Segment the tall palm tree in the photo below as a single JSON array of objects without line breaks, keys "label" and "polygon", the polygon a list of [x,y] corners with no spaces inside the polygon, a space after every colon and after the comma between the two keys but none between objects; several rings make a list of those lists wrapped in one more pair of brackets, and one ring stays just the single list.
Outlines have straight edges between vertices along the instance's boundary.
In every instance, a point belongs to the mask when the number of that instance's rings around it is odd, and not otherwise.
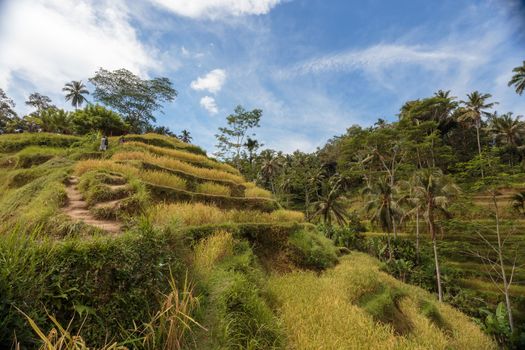
[{"label": "tall palm tree", "polygon": [[515,73],[512,77],[508,84],[508,86],[510,86],[514,85],[515,87],[516,92],[520,95],[522,94],[525,89],[525,62],[524,60],[522,65],[514,68],[513,71]]},{"label": "tall palm tree", "polygon": [[520,120],[522,116],[513,117],[511,112],[499,116],[495,113],[491,119],[490,130],[496,140],[499,140],[510,149],[511,152],[510,159],[511,166],[513,162],[512,152],[516,151],[525,134],[525,123]]},{"label": "tall palm tree", "polygon": [[372,215],[371,220],[379,224],[381,228],[387,235],[387,246],[390,261],[393,256],[391,246],[391,233],[394,227],[395,217],[399,215],[400,212],[396,202],[393,200],[393,196],[396,189],[385,177],[380,177],[377,181],[372,183],[372,186],[367,187],[363,190],[363,194],[367,195],[368,201],[365,206],[365,210],[368,212],[373,212]]},{"label": "tall palm tree", "polygon": [[511,204],[512,208],[522,214],[525,214],[525,191],[521,191],[513,195],[511,199]]},{"label": "tall palm tree", "polygon": [[[477,141],[479,158],[482,162],[482,154],[480,136],[480,132],[482,121],[482,116],[487,114],[486,110],[492,108],[497,102],[488,103],[487,100],[493,96],[490,94],[483,94],[477,91],[475,91],[470,94],[467,94],[467,101],[461,101],[465,108],[463,113],[458,117],[458,121],[472,123],[476,130]],[[483,165],[481,165],[481,175],[484,179],[484,172]]]},{"label": "tall palm tree", "polygon": [[436,216],[441,213],[448,216],[447,207],[453,197],[459,192],[459,188],[444,176],[441,170],[430,169],[426,169],[419,174],[416,187],[414,185],[414,191],[417,197],[420,198],[423,209],[424,217],[426,221],[429,233],[431,237],[433,247],[436,273],[436,278],[439,302],[443,300],[440,269],[436,242],[437,236],[435,220]]},{"label": "tall palm tree", "polygon": [[183,142],[188,143],[190,143],[192,139],[192,137],[189,131],[185,129],[181,131],[181,133],[178,138]]},{"label": "tall palm tree", "polygon": [[88,95],[89,92],[84,84],[80,81],[73,81],[66,83],[62,91],[66,92],[65,99],[67,101],[71,101],[72,105],[77,109],[88,99],[83,95]]},{"label": "tall palm tree", "polygon": [[332,227],[332,221],[334,218],[339,225],[345,225],[347,221],[347,214],[345,208],[341,202],[341,198],[344,193],[339,185],[331,186],[327,183],[324,189],[325,194],[321,195],[317,201],[313,203],[315,210],[313,217],[317,217],[320,216],[325,224]]},{"label": "tall palm tree", "polygon": [[260,171],[260,175],[265,181],[270,183],[271,189],[275,195],[274,179],[282,168],[282,165],[279,157],[273,155],[269,155],[263,160]]}]

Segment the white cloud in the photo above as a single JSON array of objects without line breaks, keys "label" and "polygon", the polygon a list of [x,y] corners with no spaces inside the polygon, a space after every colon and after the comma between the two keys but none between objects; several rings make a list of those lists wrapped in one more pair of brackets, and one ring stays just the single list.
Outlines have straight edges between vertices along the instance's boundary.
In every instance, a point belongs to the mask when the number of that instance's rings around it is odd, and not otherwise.
[{"label": "white cloud", "polygon": [[226,79],[226,72],[221,69],[214,69],[207,74],[203,77],[200,77],[196,80],[191,82],[191,88],[195,90],[206,90],[214,94],[220,91]]},{"label": "white cloud", "polygon": [[200,105],[204,108],[211,114],[213,115],[218,113],[218,108],[216,102],[214,98],[209,96],[203,96],[200,101]]},{"label": "white cloud", "polygon": [[72,2],[55,0],[19,0],[5,3],[0,18],[0,86],[9,89],[10,82],[24,82],[28,89],[34,89],[47,94],[59,93],[65,82],[89,77],[100,67],[111,69],[126,68],[137,74],[145,75],[148,70],[157,66],[150,51],[138,40],[136,31],[130,23],[127,10],[123,2],[104,0],[81,0]]},{"label": "white cloud", "polygon": [[419,45],[379,44],[359,50],[350,50],[307,60],[296,65],[286,70],[280,71],[278,75],[283,78],[312,73],[319,73],[331,71],[348,71],[363,70],[371,72],[376,72],[393,67],[398,69],[400,65],[419,65],[432,70],[438,69],[443,70],[451,63],[473,62],[477,61],[478,57],[458,48],[443,46],[430,48]]},{"label": "white cloud", "polygon": [[261,15],[266,14],[275,6],[281,2],[281,0],[151,0],[152,2],[165,8],[181,16],[193,18],[201,18],[216,19],[231,16],[254,15]]}]

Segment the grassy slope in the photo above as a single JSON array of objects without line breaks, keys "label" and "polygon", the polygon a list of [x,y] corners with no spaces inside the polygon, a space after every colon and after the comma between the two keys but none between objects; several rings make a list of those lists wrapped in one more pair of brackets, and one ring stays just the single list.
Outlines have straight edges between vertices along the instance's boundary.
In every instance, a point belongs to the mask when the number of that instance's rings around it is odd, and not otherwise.
[{"label": "grassy slope", "polygon": [[[107,336],[122,340],[132,323],[140,323],[159,306],[159,293],[167,288],[166,279],[170,267],[178,280],[183,279],[185,267],[196,282],[203,304],[194,314],[210,331],[196,333],[195,340],[187,343],[188,348],[323,348],[359,347],[412,348],[434,344],[439,348],[491,348],[492,344],[465,316],[444,305],[437,305],[433,297],[417,288],[407,286],[378,271],[378,262],[359,253],[344,257],[335,269],[331,268],[337,260],[334,247],[311,227],[299,223],[305,219],[298,213],[279,210],[268,213],[255,210],[245,211],[242,207],[221,209],[204,204],[157,203],[141,182],[146,178],[140,164],[109,158],[120,151],[116,139],[111,139],[110,153],[102,155],[96,152],[97,141],[46,134],[0,136],[0,217],[8,230],[19,222],[23,226],[16,234],[6,235],[0,246],[0,260],[9,261],[0,275],[0,289],[4,288],[4,299],[0,300],[0,312],[5,315],[4,334],[0,332],[0,345],[7,344],[11,328],[18,329],[19,339],[27,340],[31,333],[11,304],[31,310],[31,316],[46,326],[44,306],[66,324],[74,315],[87,316],[82,335],[98,346]],[[115,239],[83,238],[88,230],[69,221],[59,213],[64,201],[64,181],[74,168],[81,177],[82,190],[94,203],[103,195],[104,181],[111,181],[114,172],[125,176],[132,190],[128,216],[119,216],[133,230]],[[243,184],[234,170],[205,157],[199,148],[155,135],[132,135],[127,138],[150,155],[149,160],[173,157],[172,166],[183,163],[184,171],[197,175],[204,173],[217,179],[233,179]],[[19,245],[20,232],[32,230],[41,225],[41,234],[67,238],[44,243],[30,239]],[[154,179],[164,185],[187,186],[188,181],[166,172]],[[217,192],[217,187],[205,185],[197,177],[190,190]],[[144,209],[155,228],[139,223],[136,218]],[[219,243],[201,239],[216,236]],[[406,325],[400,329],[392,326],[397,322]],[[317,275],[318,271],[328,268],[327,272]],[[105,160],[81,160],[101,157]],[[245,187],[255,193],[251,184]]]}]

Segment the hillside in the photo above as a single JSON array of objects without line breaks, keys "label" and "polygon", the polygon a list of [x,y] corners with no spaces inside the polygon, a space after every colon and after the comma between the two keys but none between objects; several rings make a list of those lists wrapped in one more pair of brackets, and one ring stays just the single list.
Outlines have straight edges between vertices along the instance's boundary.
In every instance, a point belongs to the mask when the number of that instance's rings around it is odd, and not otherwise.
[{"label": "hillside", "polygon": [[18,344],[25,348],[37,348],[45,336],[52,345],[64,340],[71,349],[75,341],[93,348],[115,348],[262,349],[339,349],[343,348],[370,349],[495,349],[495,344],[465,315],[421,289],[401,282],[383,272],[385,266],[376,259],[362,253],[338,249],[298,212],[282,209],[271,193],[246,180],[235,168],[208,157],[202,149],[171,137],[149,134],[110,138],[109,151],[99,152],[97,135],[81,137],[41,133],[17,135],[0,135],[0,337],[0,348],[10,348]]}]

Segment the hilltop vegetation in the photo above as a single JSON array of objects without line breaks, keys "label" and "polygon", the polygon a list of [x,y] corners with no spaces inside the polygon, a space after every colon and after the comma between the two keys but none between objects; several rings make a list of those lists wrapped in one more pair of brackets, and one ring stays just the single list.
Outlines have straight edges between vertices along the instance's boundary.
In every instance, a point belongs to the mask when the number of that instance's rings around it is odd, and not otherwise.
[{"label": "hilltop vegetation", "polygon": [[[493,343],[465,316],[439,304],[430,294],[396,281],[379,272],[379,261],[354,253],[339,259],[340,250],[314,226],[305,222],[304,213],[283,209],[262,190],[244,179],[235,168],[206,157],[194,147],[170,137],[150,134],[126,136],[122,144],[117,137],[111,138],[108,152],[98,152],[99,139],[94,136],[75,137],[40,133],[0,136],[2,186],[0,204],[2,223],[0,244],[2,300],[1,304],[0,345],[10,347],[15,341],[27,347],[36,347],[40,340],[35,330],[46,336],[53,327],[59,333],[48,341],[55,344],[60,340],[102,348],[113,345],[154,349],[172,344],[173,348],[305,348],[305,344],[343,344],[352,338],[356,347],[371,347],[381,344],[386,348],[415,347],[439,340],[440,348],[468,348],[468,344],[478,344],[480,348],[493,348]],[[77,186],[94,217],[122,222],[123,230],[110,235],[97,227],[84,224],[65,212],[68,205],[68,189]],[[396,294],[393,300],[366,301],[371,292]],[[327,299],[341,298],[341,309],[333,309]],[[306,319],[327,320],[303,325],[293,320]],[[292,291],[304,284],[304,299]],[[395,328],[399,320],[408,325],[401,333]],[[347,318],[352,314],[358,315],[359,321]],[[345,325],[344,331],[335,327],[335,323]],[[74,340],[66,337],[76,334],[82,336]],[[70,181],[77,176],[78,186]]]}]

